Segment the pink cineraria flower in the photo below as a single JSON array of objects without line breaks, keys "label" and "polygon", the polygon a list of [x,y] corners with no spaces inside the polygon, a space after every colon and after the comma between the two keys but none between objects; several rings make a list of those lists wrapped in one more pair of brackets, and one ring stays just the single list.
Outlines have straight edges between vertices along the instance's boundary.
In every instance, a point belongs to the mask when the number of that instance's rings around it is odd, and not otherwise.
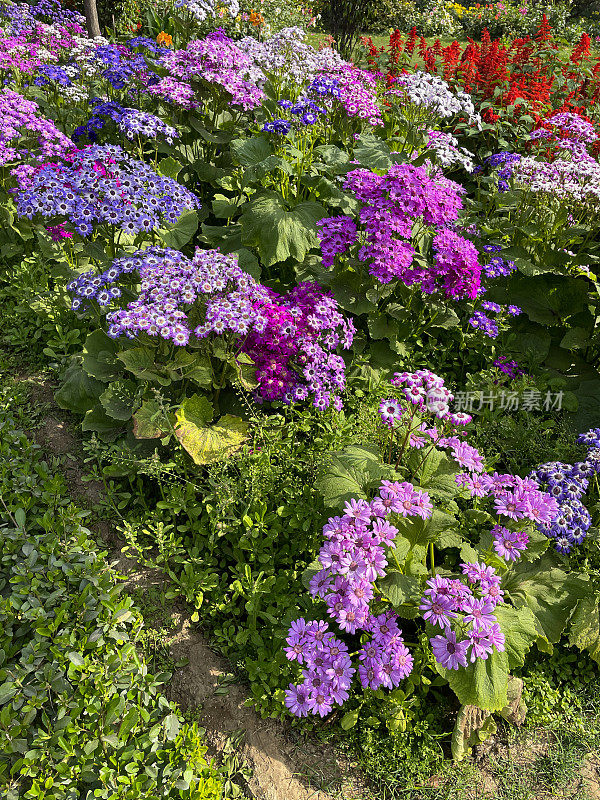
[{"label": "pink cineraria flower", "polygon": [[478,473],[483,471],[483,460],[477,449],[469,445],[465,442],[461,442],[452,447],[452,456],[458,463],[462,467],[474,472]]}]

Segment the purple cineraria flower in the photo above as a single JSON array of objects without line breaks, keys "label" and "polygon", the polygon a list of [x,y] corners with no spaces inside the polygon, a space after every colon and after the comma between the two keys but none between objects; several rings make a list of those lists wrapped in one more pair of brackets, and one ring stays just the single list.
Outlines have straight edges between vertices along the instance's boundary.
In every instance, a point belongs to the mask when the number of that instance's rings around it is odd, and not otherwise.
[{"label": "purple cineraria flower", "polygon": [[416,489],[409,483],[400,484],[401,488],[394,502],[393,509],[395,512],[404,517],[411,516],[418,516],[424,519],[428,519],[431,515],[433,507],[428,494],[424,491]]},{"label": "purple cineraria flower", "polygon": [[497,525],[491,530],[494,537],[494,547],[496,551],[500,556],[508,561],[514,561],[518,560],[526,549],[529,539],[528,535],[524,532],[517,532],[511,531],[504,527]]},{"label": "purple cineraria flower", "polygon": [[310,691],[307,686],[302,685],[296,686],[290,683],[289,688],[286,692],[285,703],[286,707],[296,716],[301,717],[307,716],[310,709],[309,698]]},{"label": "purple cineraria flower", "polygon": [[367,664],[363,662],[360,664],[358,672],[360,681],[363,687],[375,690],[381,687],[384,681],[384,675],[382,667],[379,663]]},{"label": "purple cineraria flower", "polygon": [[[106,316],[110,326],[107,334],[113,338],[124,335],[130,338],[161,337],[183,347],[193,335],[196,339],[223,337],[222,342],[250,357],[255,366],[255,400],[282,401],[289,404],[314,396],[313,405],[320,409],[341,406],[340,392],[345,386],[345,363],[336,350],[351,346],[354,329],[338,310],[336,301],[314,284],[301,284],[285,295],[279,295],[256,281],[239,267],[235,256],[222,254],[218,250],[197,250],[191,260],[176,250],[152,247],[115,261],[104,274],[85,273],[67,286],[76,296],[76,309],[81,307],[82,299],[100,301],[98,294],[123,275],[137,271],[140,277],[138,297],[124,309],[112,311]],[[192,330],[189,319],[204,320]]]},{"label": "purple cineraria flower", "polygon": [[471,583],[487,580],[490,574],[494,574],[493,568],[489,567],[484,563],[462,563],[461,565],[463,573]]},{"label": "purple cineraria flower", "polygon": [[479,599],[472,597],[465,600],[462,606],[462,610],[465,614],[464,623],[472,623],[475,629],[487,628],[491,624],[495,622],[496,618],[493,614],[494,607],[492,603],[485,599]]},{"label": "purple cineraria flower", "polygon": [[468,321],[471,326],[481,331],[487,336],[491,338],[497,338],[499,331],[498,325],[495,321],[488,317],[480,311],[475,311],[473,315]]},{"label": "purple cineraria flower", "polygon": [[435,596],[424,596],[419,607],[423,613],[422,615],[425,620],[431,624],[446,628],[450,627],[450,619],[457,617],[453,611],[454,603],[451,598],[443,595]]},{"label": "purple cineraria flower", "polygon": [[[0,92],[0,165],[30,161],[37,163],[56,157],[61,157],[75,148],[74,143],[57,128],[53,123],[42,116],[36,103],[5,87]],[[21,173],[15,172],[16,177]]]},{"label": "purple cineraria flower", "polygon": [[500,587],[499,581],[498,583],[483,583],[480,587],[480,593],[482,597],[486,599],[495,606],[500,603],[503,602],[504,592]]},{"label": "purple cineraria flower", "polygon": [[502,652],[505,650],[505,637],[498,623],[496,622],[490,626],[485,630],[485,634],[491,645],[496,648],[497,651]]},{"label": "purple cineraria flower", "polygon": [[436,660],[443,668],[457,670],[460,666],[467,667],[467,650],[470,644],[470,640],[457,641],[456,633],[448,629],[445,635],[439,635],[430,639],[431,646]]},{"label": "purple cineraria flower", "polygon": [[600,453],[595,447],[600,429],[592,429],[578,437],[578,442],[590,448],[586,460],[572,465],[559,462],[544,463],[531,473],[530,477],[535,487],[539,488],[544,487],[546,491],[529,490],[527,497],[528,517],[536,522],[538,530],[552,540],[557,551],[564,554],[570,553],[573,547],[582,543],[592,523],[590,514],[582,500],[588,488],[589,480],[600,468],[596,454]]},{"label": "purple cineraria flower", "polygon": [[276,119],[272,121],[264,124],[262,130],[266,132],[273,133],[281,135],[286,135],[291,129],[291,124],[289,121],[282,119]]},{"label": "purple cineraria flower", "polygon": [[487,311],[495,313],[501,313],[502,307],[498,304],[494,302],[490,301],[484,301],[482,304],[482,308]]},{"label": "purple cineraria flower", "polygon": [[[424,293],[442,292],[448,297],[476,296],[479,285],[481,267],[478,262],[478,254],[472,243],[454,232],[449,226],[455,222],[462,204],[462,188],[437,172],[428,173],[426,169],[408,164],[398,164],[392,166],[384,177],[360,168],[349,173],[344,187],[364,204],[357,216],[363,233],[356,255],[360,260],[369,264],[369,272],[382,284],[398,279],[408,286],[418,285]],[[357,224],[353,218],[346,216],[321,220],[320,235],[324,264],[330,267],[334,262],[335,256],[346,252],[357,240]],[[410,241],[414,224],[417,219],[435,228],[433,240],[433,266],[422,265],[414,259],[415,250]]]},{"label": "purple cineraria flower", "polygon": [[360,522],[369,523],[372,517],[372,512],[370,504],[361,499],[357,500],[352,499],[344,504],[344,518],[350,520],[355,520]]},{"label": "purple cineraria flower", "polygon": [[453,425],[463,426],[469,424],[472,420],[472,416],[466,413],[462,412],[456,412],[449,415],[449,420]]},{"label": "purple cineraria flower", "polygon": [[589,448],[600,448],[600,428],[592,428],[586,432],[578,435],[577,442],[586,446]]},{"label": "purple cineraria flower", "polygon": [[334,264],[336,256],[346,253],[351,245],[357,240],[357,227],[353,219],[348,216],[340,216],[321,219],[317,224],[317,228],[321,246],[323,266],[330,267]]},{"label": "purple cineraria flower", "polygon": [[489,636],[489,628],[472,628],[467,634],[471,648],[470,660],[473,664],[478,658],[486,660],[493,651],[493,644]]},{"label": "purple cineraria flower", "polygon": [[290,634],[287,638],[288,647],[285,648],[286,657],[291,661],[296,660],[299,664],[303,663],[304,659],[306,640],[306,638],[297,634]]},{"label": "purple cineraria flower", "polygon": [[333,705],[333,699],[329,695],[330,686],[315,689],[309,694],[308,701],[308,709],[311,713],[316,714],[323,718],[332,711]]},{"label": "purple cineraria flower", "polygon": [[375,617],[371,617],[369,623],[369,629],[372,633],[374,641],[385,645],[391,638],[400,636],[400,629],[396,620],[390,613],[384,613]]},{"label": "purple cineraria flower", "polygon": [[372,532],[377,544],[383,544],[391,546],[398,533],[398,529],[386,520],[379,518],[372,523]]},{"label": "purple cineraria flower", "polygon": [[331,569],[323,569],[311,578],[309,589],[312,596],[314,597],[318,596],[324,599],[331,585],[332,579]]}]

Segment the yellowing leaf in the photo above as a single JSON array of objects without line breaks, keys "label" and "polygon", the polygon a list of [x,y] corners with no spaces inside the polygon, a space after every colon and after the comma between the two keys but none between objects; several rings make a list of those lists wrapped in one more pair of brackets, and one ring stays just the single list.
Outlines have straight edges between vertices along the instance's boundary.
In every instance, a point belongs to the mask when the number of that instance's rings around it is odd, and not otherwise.
[{"label": "yellowing leaf", "polygon": [[196,395],[186,399],[175,415],[175,433],[180,443],[193,459],[196,464],[206,464],[223,459],[239,448],[246,437],[249,424],[237,416],[226,415],[213,425],[206,424],[212,417],[212,406],[206,398]]}]

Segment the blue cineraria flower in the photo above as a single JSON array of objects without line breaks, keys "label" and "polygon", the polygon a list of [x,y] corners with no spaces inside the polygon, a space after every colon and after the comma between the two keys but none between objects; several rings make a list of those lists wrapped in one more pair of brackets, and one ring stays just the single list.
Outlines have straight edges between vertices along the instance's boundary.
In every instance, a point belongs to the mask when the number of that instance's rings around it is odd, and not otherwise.
[{"label": "blue cineraria flower", "polygon": [[291,124],[289,121],[282,119],[277,119],[265,124],[262,130],[270,133],[274,133],[278,134],[283,135],[287,134],[291,128]]}]

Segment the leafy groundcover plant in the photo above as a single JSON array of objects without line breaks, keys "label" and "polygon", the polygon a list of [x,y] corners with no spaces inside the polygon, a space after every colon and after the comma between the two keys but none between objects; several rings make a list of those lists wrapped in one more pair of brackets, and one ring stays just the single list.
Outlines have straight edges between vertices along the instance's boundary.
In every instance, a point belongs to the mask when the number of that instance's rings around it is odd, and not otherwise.
[{"label": "leafy groundcover plant", "polygon": [[0,491],[2,496],[0,548],[0,652],[0,785],[7,800],[26,797],[59,800],[74,796],[85,798],[183,798],[199,800],[221,800],[222,782],[216,769],[204,759],[205,748],[197,724],[183,723],[179,710],[160,693],[167,674],[152,676],[135,649],[142,622],[129,597],[122,597],[114,576],[82,523],[84,515],[68,501],[66,484],[60,475],[52,473],[37,447],[28,440],[13,414],[19,399],[4,390],[2,398],[3,424],[0,430]]}]

